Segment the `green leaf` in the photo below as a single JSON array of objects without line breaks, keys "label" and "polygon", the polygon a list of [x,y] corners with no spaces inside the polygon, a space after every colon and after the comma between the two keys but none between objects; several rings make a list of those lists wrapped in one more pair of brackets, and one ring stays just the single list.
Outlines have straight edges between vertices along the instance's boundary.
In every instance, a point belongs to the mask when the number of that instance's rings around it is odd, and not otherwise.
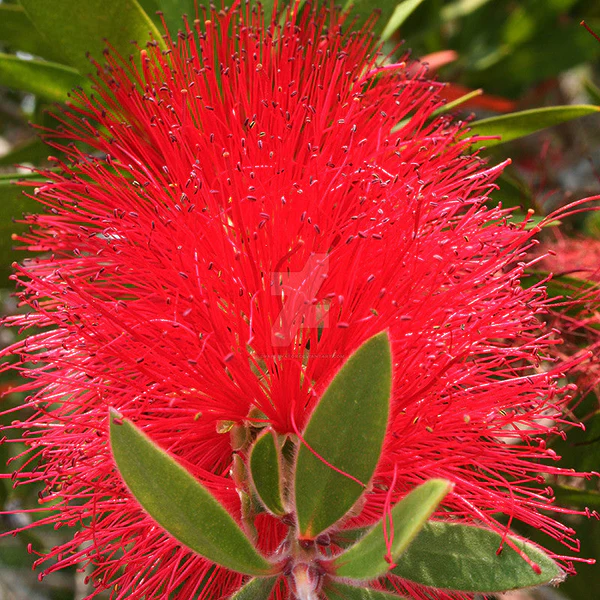
[{"label": "green leaf", "polygon": [[[14,287],[14,283],[9,284],[8,279],[13,271],[11,266],[14,261],[18,261],[31,254],[24,251],[16,251],[12,248],[21,244],[12,240],[12,235],[27,230],[27,225],[20,223],[15,223],[13,219],[20,219],[24,212],[35,212],[40,210],[40,205],[34,200],[23,194],[23,188],[14,184],[19,179],[32,178],[30,174],[11,173],[0,175],[0,287]],[[35,173],[36,178],[41,177]],[[29,188],[30,193],[33,188]]]},{"label": "green leaf", "polygon": [[280,454],[275,436],[271,430],[266,430],[255,442],[250,452],[249,463],[251,475],[257,494],[264,505],[268,510],[277,515],[283,515],[285,511],[282,496],[281,475]]},{"label": "green leaf", "polygon": [[74,87],[82,85],[85,81],[76,70],[59,64],[36,60],[24,60],[11,55],[0,53],[0,84],[10,88],[26,91],[39,95],[50,101],[65,102],[67,95]]},{"label": "green leaf", "polygon": [[441,18],[443,22],[447,22],[459,18],[467,16],[474,12],[482,6],[491,0],[456,0],[444,5],[441,11]]},{"label": "green leaf", "polygon": [[87,0],[83,3],[79,0],[60,0],[60,2],[49,2],[45,0],[19,0],[30,20],[39,33],[60,52],[65,62],[83,73],[91,72],[93,68],[86,55],[89,51],[96,59],[101,58],[107,39],[114,49],[125,58],[136,51],[131,42],[135,41],[143,46],[151,37],[162,44],[161,34],[136,0]]},{"label": "green leaf", "polygon": [[357,587],[350,585],[331,582],[325,588],[326,597],[330,600],[402,600],[402,597],[392,593],[361,587]]},{"label": "green leaf", "polygon": [[485,147],[487,148],[526,136],[540,130],[574,119],[599,112],[600,107],[591,105],[569,105],[565,106],[553,106],[522,111],[475,121],[471,125],[471,134],[481,136],[501,136],[501,139],[493,139],[477,142],[474,147]]},{"label": "green leaf", "polygon": [[369,339],[348,359],[329,385],[311,416],[304,433],[304,441],[321,457],[336,468],[359,480],[363,485],[338,472],[318,458],[302,443],[298,452],[295,474],[295,502],[300,536],[307,539],[315,537],[346,515],[363,493],[372,476],[380,456],[389,414],[392,369],[390,344],[387,332],[383,332]]},{"label": "green leaf", "polygon": [[[391,560],[396,563],[398,559],[406,550],[426,523],[439,504],[452,488],[453,484],[447,480],[439,479],[431,479],[413,490],[398,503],[394,507],[391,512],[393,527],[393,538],[391,542]],[[382,520],[377,524],[353,546],[337,557],[333,563],[336,576],[359,580],[371,580],[386,574],[390,568],[390,564],[385,560],[387,549]]]},{"label": "green leaf", "polygon": [[273,566],[260,555],[230,515],[205,487],[139,429],[128,420],[120,420],[115,412],[111,410],[110,441],[115,462],[124,481],[139,503],[158,524],[184,545],[215,563],[237,572],[252,575],[265,575],[273,572]]},{"label": "green leaf", "polygon": [[48,146],[39,138],[35,137],[24,142],[14,147],[6,154],[0,157],[0,166],[9,166],[26,163],[38,164],[47,158],[50,150]]},{"label": "green leaf", "polygon": [[[562,506],[573,507],[580,509],[590,508],[596,510],[600,510],[600,492],[593,489],[582,489],[565,485],[555,485],[552,486],[557,503]],[[594,458],[597,460],[597,453]]]},{"label": "green leaf", "polygon": [[373,25],[373,31],[376,35],[380,34],[390,19],[398,3],[398,0],[378,0],[375,5],[372,0],[347,0],[343,5],[343,11],[350,11],[350,15],[353,21],[353,29],[358,30],[368,20],[373,18],[373,9],[376,7],[379,14],[377,21]]},{"label": "green leaf", "polygon": [[[169,31],[173,37],[178,31],[183,29],[183,22],[182,17],[185,13],[189,18],[191,24],[196,17],[195,0],[156,0],[157,8],[162,12]],[[204,2],[205,5],[209,2]],[[199,5],[203,3],[199,2]]]},{"label": "green leaf", "polygon": [[396,7],[385,27],[380,37],[385,41],[389,39],[402,25],[406,20],[422,2],[424,0],[402,0]]},{"label": "green leaf", "polygon": [[13,52],[18,50],[51,60],[60,60],[56,52],[35,30],[21,6],[14,4],[0,3],[0,41],[3,46],[7,46]]},{"label": "green leaf", "polygon": [[529,564],[516,552],[505,543],[500,555],[496,554],[502,539],[500,535],[489,530],[456,523],[438,522],[428,522],[391,572],[402,578],[427,586],[472,593],[495,593],[562,581],[565,577],[559,566],[536,546],[512,536],[508,538],[535,563],[541,568],[541,574],[537,574]]},{"label": "green leaf", "polygon": [[467,93],[460,97],[452,101],[448,102],[431,113],[431,118],[433,118],[451,111],[461,105],[470,100],[483,94],[483,90],[480,88]]},{"label": "green leaf", "polygon": [[600,105],[600,88],[593,83],[593,82],[589,80],[584,80],[584,86],[586,90],[591,98],[596,104]]},{"label": "green leaf", "polygon": [[262,577],[260,578],[254,578],[247,582],[246,584],[230,597],[230,600],[268,600],[277,581],[277,577]]}]

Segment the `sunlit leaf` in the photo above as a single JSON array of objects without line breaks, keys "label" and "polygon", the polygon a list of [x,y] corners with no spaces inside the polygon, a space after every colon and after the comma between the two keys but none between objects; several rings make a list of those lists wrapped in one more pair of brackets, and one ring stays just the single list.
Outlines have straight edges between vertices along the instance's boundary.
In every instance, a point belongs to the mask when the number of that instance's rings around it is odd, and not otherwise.
[{"label": "sunlit leaf", "polygon": [[381,40],[387,40],[399,29],[406,20],[423,1],[424,0],[403,0],[402,2],[398,3],[384,29],[381,35]]},{"label": "sunlit leaf", "polygon": [[599,112],[600,107],[591,105],[569,105],[567,106],[556,106],[533,109],[522,111],[475,121],[471,123],[471,134],[482,136],[499,136],[501,139],[490,139],[476,143],[475,147],[485,146],[490,147],[526,136],[537,131],[574,119]]},{"label": "sunlit leaf", "polygon": [[136,0],[63,0],[52,2],[45,0],[21,0],[20,2],[29,18],[39,33],[60,52],[65,62],[83,73],[91,72],[93,68],[85,54],[89,51],[96,59],[101,58],[107,39],[113,48],[124,57],[137,53],[132,40],[143,46],[152,38],[162,43],[161,33]]}]

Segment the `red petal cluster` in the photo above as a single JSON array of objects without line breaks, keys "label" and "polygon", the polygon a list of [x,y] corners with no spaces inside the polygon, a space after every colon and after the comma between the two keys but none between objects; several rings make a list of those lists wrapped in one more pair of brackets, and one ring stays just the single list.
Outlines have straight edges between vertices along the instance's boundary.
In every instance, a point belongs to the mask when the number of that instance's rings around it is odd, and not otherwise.
[{"label": "red petal cluster", "polygon": [[[47,134],[50,144],[68,155],[34,192],[45,211],[28,219],[32,230],[20,240],[39,255],[17,269],[21,301],[34,309],[11,323],[32,333],[8,349],[29,381],[19,388],[30,393],[14,426],[28,446],[26,463],[14,474],[17,484],[43,482],[42,503],[53,502],[39,523],[80,526],[73,539],[40,559],[47,573],[71,565],[91,562],[96,590],[111,589],[113,598],[219,598],[237,587],[242,579],[183,549],[144,514],[118,477],[106,439],[109,406],[138,423],[185,465],[238,516],[239,498],[230,474],[232,449],[222,421],[241,423],[260,413],[281,434],[302,428],[324,389],[346,357],[373,334],[388,328],[394,349],[392,420],[373,488],[356,524],[381,517],[392,479],[395,499],[428,477],[450,477],[457,485],[444,504],[442,513],[499,529],[499,514],[537,527],[575,547],[571,530],[548,515],[552,492],[544,487],[544,474],[559,473],[545,436],[556,431],[572,391],[560,382],[561,365],[552,363],[557,337],[542,323],[546,307],[544,286],[520,286],[532,233],[507,223],[507,211],[485,205],[501,167],[488,168],[470,151],[465,125],[431,115],[440,105],[438,84],[426,79],[423,67],[388,63],[378,54],[368,30],[352,33],[338,14],[317,15],[309,10],[265,27],[258,9],[244,7],[188,24],[175,40],[153,43],[128,65],[109,55],[98,72],[96,96],[77,93],[59,117],[62,127]],[[264,515],[258,524],[262,547],[274,550],[283,532]],[[424,598],[417,588],[394,580],[398,590]]]}]

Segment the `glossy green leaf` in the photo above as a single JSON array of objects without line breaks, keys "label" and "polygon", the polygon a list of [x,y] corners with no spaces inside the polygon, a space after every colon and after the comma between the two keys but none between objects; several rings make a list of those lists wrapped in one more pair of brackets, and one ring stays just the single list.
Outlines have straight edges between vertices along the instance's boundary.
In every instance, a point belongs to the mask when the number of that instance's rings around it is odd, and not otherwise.
[{"label": "glossy green leaf", "polygon": [[234,594],[230,598],[230,600],[268,600],[277,581],[277,577],[260,577],[258,578],[254,578],[249,581]]},{"label": "glossy green leaf", "polygon": [[36,56],[51,60],[60,60],[56,51],[35,30],[21,6],[14,4],[0,3],[0,43],[8,48],[12,52],[19,51],[26,52]]},{"label": "glossy green leaf", "polygon": [[328,600],[402,600],[401,596],[388,592],[361,587],[357,587],[346,584],[332,582],[327,585],[325,589],[325,593]]},{"label": "glossy green leaf", "polygon": [[39,33],[51,44],[59,50],[65,62],[83,73],[91,72],[93,68],[86,55],[87,51],[97,58],[101,58],[107,39],[117,52],[125,58],[136,51],[131,42],[136,41],[143,47],[151,37],[162,43],[161,33],[136,0],[87,0],[83,3],[79,0],[60,0],[60,2],[50,2],[46,0],[19,0],[30,20]]},{"label": "glossy green leaf", "polygon": [[[185,13],[189,18],[191,24],[196,17],[195,0],[156,0],[157,9],[162,12],[168,28],[172,35],[176,34],[178,30],[183,30],[183,21],[182,17]],[[199,5],[204,3],[200,0]],[[204,2],[206,6],[209,2]]]},{"label": "glossy green leaf", "polygon": [[[387,332],[383,332],[369,339],[348,359],[329,385],[312,414],[303,435],[306,444],[329,464],[320,459],[303,444],[299,448],[295,473],[295,502],[300,536],[309,539],[315,537],[343,517],[362,495],[372,476],[380,456],[389,414],[392,369],[390,344]],[[357,479],[362,484],[335,470],[330,465]]]},{"label": "glossy green leaf", "polygon": [[424,0],[402,0],[396,7],[385,27],[381,35],[382,40],[387,40],[397,31],[414,11]]},{"label": "glossy green leaf", "polygon": [[261,501],[268,510],[277,515],[283,515],[285,511],[282,496],[282,490],[280,456],[280,452],[277,446],[277,442],[273,431],[267,430],[255,442],[250,452],[249,461],[250,470],[255,489]]},{"label": "glossy green leaf", "polygon": [[510,540],[534,562],[541,568],[541,574],[537,574],[525,560],[505,543],[500,555],[496,554],[501,542],[501,536],[491,531],[457,523],[428,522],[392,571],[395,575],[422,585],[473,593],[495,593],[562,581],[564,574],[557,564],[538,548],[529,543],[511,536]]},{"label": "glossy green leaf", "polygon": [[[393,539],[390,534],[391,545],[391,560],[396,563],[426,523],[439,504],[452,488],[452,483],[446,480],[438,479],[431,479],[412,491],[393,507],[391,514],[391,519],[393,523]],[[336,558],[333,564],[336,576],[359,580],[369,580],[377,578],[388,572],[390,565],[385,559],[388,550],[383,529],[383,521],[380,521],[354,545]]]},{"label": "glossy green leaf", "polygon": [[0,53],[0,84],[10,88],[26,91],[39,95],[50,101],[64,102],[67,98],[67,94],[75,87],[86,83],[76,70],[59,64],[36,60],[26,60],[10,55]]},{"label": "glossy green leaf", "polygon": [[600,107],[591,105],[570,105],[566,106],[555,106],[526,110],[480,120],[471,123],[471,134],[481,136],[500,136],[501,139],[492,139],[479,142],[474,147],[484,146],[488,148],[520,138],[549,127],[574,119],[600,112]]},{"label": "glossy green leaf", "polygon": [[121,476],[136,499],[155,521],[181,543],[215,563],[237,572],[252,575],[266,575],[274,570],[268,561],[260,555],[231,516],[206,488],[168,454],[157,446],[150,438],[128,420],[120,420],[117,414],[111,411],[110,438],[113,455]]}]

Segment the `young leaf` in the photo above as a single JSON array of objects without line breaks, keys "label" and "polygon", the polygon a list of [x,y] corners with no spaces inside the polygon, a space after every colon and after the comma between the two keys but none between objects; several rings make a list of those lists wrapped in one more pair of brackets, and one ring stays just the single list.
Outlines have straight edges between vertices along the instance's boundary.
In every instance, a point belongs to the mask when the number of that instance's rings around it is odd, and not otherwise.
[{"label": "young leaf", "polygon": [[331,583],[326,586],[325,591],[328,600],[402,600],[402,597],[392,593],[361,587],[357,587],[345,584],[337,583]]},{"label": "young leaf", "polygon": [[89,51],[96,59],[101,58],[107,39],[113,48],[125,58],[136,51],[131,42],[136,41],[142,46],[152,37],[162,44],[161,34],[136,0],[87,0],[83,3],[79,0],[62,0],[58,2],[49,2],[45,0],[21,0],[20,3],[36,29],[46,40],[61,52],[63,60],[83,73],[91,72],[93,68],[86,55]]},{"label": "young leaf", "polygon": [[230,597],[230,600],[268,600],[277,581],[277,577],[260,577],[249,580],[246,584]]},{"label": "young leaf", "polygon": [[264,505],[268,510],[277,515],[283,515],[285,511],[282,496],[280,454],[274,433],[270,430],[266,430],[255,442],[250,452],[249,461],[251,475],[257,494]]},{"label": "young leaf", "polygon": [[237,572],[252,575],[266,575],[273,572],[273,566],[260,555],[230,515],[205,487],[139,429],[128,420],[119,421],[115,412],[111,410],[110,441],[115,462],[123,479],[138,502],[158,524],[184,545],[215,563]]},{"label": "young leaf", "polygon": [[40,96],[50,101],[63,102],[67,99],[67,94],[75,87],[86,83],[85,79],[75,70],[69,67],[54,63],[35,60],[24,60],[14,56],[0,53],[0,84],[12,88],[30,92]]},{"label": "young leaf", "polygon": [[456,523],[430,521],[426,524],[391,573],[408,580],[427,586],[472,593],[495,593],[540,585],[564,579],[564,575],[558,565],[536,546],[512,536],[508,538],[542,570],[539,574],[516,552],[505,543],[501,553],[496,555],[502,539],[500,535],[489,530]]},{"label": "young leaf", "polygon": [[306,444],[320,456],[318,457],[302,443],[298,452],[295,475],[295,500],[300,536],[309,539],[313,538],[343,517],[359,499],[372,476],[380,456],[389,414],[392,369],[390,342],[386,331],[369,339],[348,359],[329,385],[311,416],[303,436]]},{"label": "young leaf", "polygon": [[[393,538],[390,534],[391,548],[391,559],[395,563],[424,526],[441,501],[452,488],[452,483],[446,480],[438,479],[431,479],[413,490],[398,503],[394,507],[391,512],[393,527]],[[336,576],[359,580],[371,580],[381,576],[388,572],[390,565],[386,560],[387,549],[386,540],[384,536],[382,520],[377,524],[353,546],[337,557],[333,562],[334,571]]]},{"label": "young leaf", "polygon": [[527,110],[475,121],[470,126],[471,134],[485,136],[501,136],[501,139],[491,139],[479,142],[474,147],[484,146],[487,148],[526,136],[540,130],[574,119],[599,112],[600,107],[591,105],[570,105],[566,106],[553,106]]}]

